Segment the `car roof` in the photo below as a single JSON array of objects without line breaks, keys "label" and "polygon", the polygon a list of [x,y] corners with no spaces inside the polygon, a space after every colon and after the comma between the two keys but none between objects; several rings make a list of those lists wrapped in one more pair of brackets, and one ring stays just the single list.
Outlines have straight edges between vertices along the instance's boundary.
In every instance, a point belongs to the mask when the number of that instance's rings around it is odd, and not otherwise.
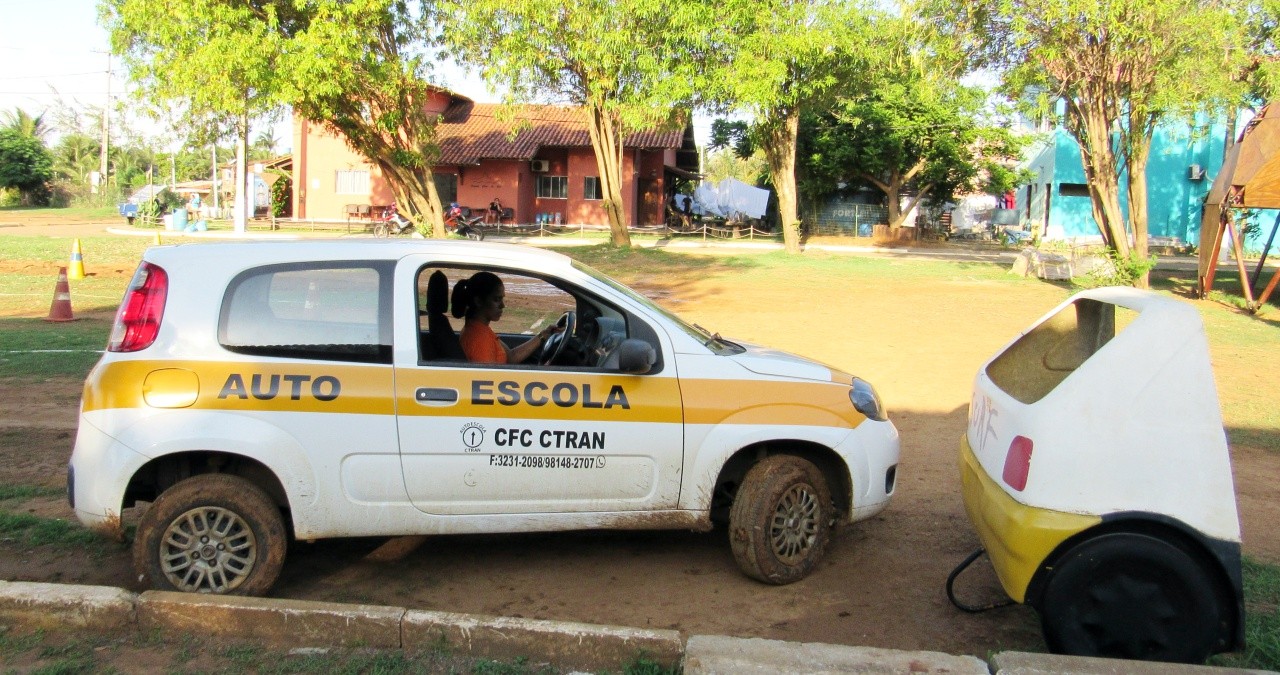
[{"label": "car roof", "polygon": [[239,267],[268,264],[330,260],[337,261],[390,261],[417,254],[437,255],[498,263],[504,262],[551,267],[567,266],[573,261],[563,254],[525,245],[455,240],[385,239],[365,238],[237,241],[212,243],[184,243],[179,245],[151,247],[144,254],[145,260],[161,265],[225,265]]}]

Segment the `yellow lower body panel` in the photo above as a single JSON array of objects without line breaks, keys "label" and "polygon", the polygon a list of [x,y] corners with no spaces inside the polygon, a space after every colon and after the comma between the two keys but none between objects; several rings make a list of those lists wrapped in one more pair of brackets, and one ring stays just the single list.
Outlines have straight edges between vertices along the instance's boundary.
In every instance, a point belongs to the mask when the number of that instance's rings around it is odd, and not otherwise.
[{"label": "yellow lower body panel", "polygon": [[961,467],[963,496],[967,514],[988,554],[999,580],[1008,596],[1018,603],[1025,602],[1028,585],[1046,557],[1064,541],[1078,533],[1102,523],[1099,516],[1068,513],[1027,506],[1015,500],[985,472],[970,448],[966,437],[962,437]]}]

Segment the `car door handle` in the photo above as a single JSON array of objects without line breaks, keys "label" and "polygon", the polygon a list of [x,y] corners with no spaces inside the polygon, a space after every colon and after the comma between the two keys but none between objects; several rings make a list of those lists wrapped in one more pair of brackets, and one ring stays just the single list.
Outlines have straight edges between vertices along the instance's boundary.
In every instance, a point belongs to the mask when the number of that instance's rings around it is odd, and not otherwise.
[{"label": "car door handle", "polygon": [[428,405],[448,405],[457,403],[459,398],[458,391],[454,389],[442,388],[421,387],[415,390],[415,399],[418,403]]}]

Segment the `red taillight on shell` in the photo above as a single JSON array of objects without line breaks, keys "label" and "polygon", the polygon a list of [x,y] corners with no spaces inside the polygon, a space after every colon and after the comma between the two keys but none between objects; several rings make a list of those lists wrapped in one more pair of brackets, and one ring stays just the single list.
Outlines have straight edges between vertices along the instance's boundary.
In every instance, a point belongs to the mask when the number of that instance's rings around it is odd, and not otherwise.
[{"label": "red taillight on shell", "polygon": [[167,272],[152,263],[142,262],[130,283],[116,316],[107,350],[113,352],[133,352],[147,348],[155,341],[161,324],[167,295]]},{"label": "red taillight on shell", "polygon": [[1004,482],[1017,491],[1021,491],[1025,489],[1029,471],[1029,466],[1033,452],[1033,444],[1032,440],[1023,436],[1016,436],[1011,443],[1006,458],[1002,475]]}]

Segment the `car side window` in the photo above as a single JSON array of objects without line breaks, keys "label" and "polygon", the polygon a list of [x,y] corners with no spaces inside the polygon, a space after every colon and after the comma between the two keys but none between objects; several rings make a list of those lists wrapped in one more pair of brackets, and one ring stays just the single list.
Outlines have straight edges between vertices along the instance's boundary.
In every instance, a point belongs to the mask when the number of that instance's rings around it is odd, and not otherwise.
[{"label": "car side window", "polygon": [[[453,297],[457,283],[480,271],[491,271],[503,281],[505,307],[501,317],[489,326],[509,348],[518,346],[548,326],[555,324],[568,312],[574,312],[577,320],[575,332],[554,364],[541,363],[538,351],[525,365],[538,364],[571,367],[596,367],[603,359],[605,353],[626,339],[628,322],[625,314],[605,303],[584,293],[576,293],[536,276],[507,270],[458,267],[426,266],[419,271],[417,283],[421,361],[462,360],[450,357],[452,338],[435,334],[452,330],[455,335],[460,335],[466,320],[454,316]],[[449,302],[447,306],[449,327],[440,319],[442,281],[431,279],[438,274],[447,279]]]},{"label": "car side window", "polygon": [[391,342],[389,288],[390,271],[366,265],[329,264],[325,265],[285,265],[260,268],[243,273],[229,284],[220,313],[218,338],[221,345],[232,352],[265,356],[379,363],[391,363]]}]

